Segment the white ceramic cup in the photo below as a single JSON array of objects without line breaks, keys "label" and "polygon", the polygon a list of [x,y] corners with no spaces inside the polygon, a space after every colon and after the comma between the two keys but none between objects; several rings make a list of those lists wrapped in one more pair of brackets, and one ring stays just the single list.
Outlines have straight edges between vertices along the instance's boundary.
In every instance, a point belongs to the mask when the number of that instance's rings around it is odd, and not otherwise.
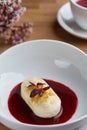
[{"label": "white ceramic cup", "polygon": [[72,13],[75,21],[81,28],[87,30],[87,8],[82,6],[78,4],[77,3],[78,0],[70,0],[70,4]]}]

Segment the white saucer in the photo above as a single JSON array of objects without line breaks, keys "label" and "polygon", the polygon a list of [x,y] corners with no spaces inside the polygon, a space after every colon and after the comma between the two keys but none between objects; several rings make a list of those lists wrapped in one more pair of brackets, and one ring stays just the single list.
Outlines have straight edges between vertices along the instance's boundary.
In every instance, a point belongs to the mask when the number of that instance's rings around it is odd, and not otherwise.
[{"label": "white saucer", "polygon": [[75,22],[73,18],[72,12],[71,11],[69,2],[65,4],[58,10],[57,17],[57,19],[61,27],[67,31],[68,32],[75,36],[85,39],[87,39],[87,31],[80,28]]}]

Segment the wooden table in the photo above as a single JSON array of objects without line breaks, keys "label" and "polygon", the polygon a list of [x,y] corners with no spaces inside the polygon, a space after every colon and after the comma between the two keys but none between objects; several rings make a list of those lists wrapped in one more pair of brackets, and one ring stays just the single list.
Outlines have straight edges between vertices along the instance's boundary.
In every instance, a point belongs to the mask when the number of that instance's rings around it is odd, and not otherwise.
[{"label": "wooden table", "polygon": [[[23,0],[23,5],[27,7],[27,11],[25,12],[25,16],[24,14],[19,22],[19,24],[20,24],[26,20],[26,21],[30,21],[33,22],[34,26],[33,27],[33,32],[26,40],[26,41],[30,40],[41,39],[51,39],[60,40],[65,42],[69,42],[68,43],[73,45],[79,48],[85,52],[87,53],[87,40],[84,40],[71,35],[71,34],[68,33],[60,27],[56,19],[57,12],[60,7],[65,3],[69,1],[67,0]],[[14,45],[11,44],[5,45],[3,40],[1,38],[0,40],[0,53],[4,52],[4,51]],[[1,124],[0,125],[0,130],[11,130]]]}]

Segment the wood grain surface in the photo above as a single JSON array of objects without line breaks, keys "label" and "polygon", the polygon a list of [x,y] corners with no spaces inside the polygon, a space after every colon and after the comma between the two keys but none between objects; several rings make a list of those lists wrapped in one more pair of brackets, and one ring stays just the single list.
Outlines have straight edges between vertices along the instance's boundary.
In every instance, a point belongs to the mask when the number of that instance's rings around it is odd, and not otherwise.
[{"label": "wood grain surface", "polygon": [[[26,6],[27,10],[18,23],[19,25],[25,21],[29,21],[33,22],[33,33],[28,37],[27,37],[26,41],[30,40],[41,39],[51,39],[63,41],[73,45],[79,48],[85,52],[87,53],[87,40],[81,39],[74,36],[70,34],[61,28],[58,23],[56,18],[57,14],[57,12],[61,6],[67,2],[69,1],[67,0],[23,0],[23,6]],[[3,39],[0,39],[0,53],[4,52],[4,51],[12,46],[14,46],[10,43],[6,45],[4,43]],[[10,130],[10,129],[1,124],[0,125],[0,130]]]}]

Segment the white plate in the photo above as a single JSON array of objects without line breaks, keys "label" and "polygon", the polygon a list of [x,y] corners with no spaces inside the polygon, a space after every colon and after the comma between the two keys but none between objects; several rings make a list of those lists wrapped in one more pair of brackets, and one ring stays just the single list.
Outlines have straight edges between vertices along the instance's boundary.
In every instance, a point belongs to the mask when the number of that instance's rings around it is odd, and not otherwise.
[{"label": "white plate", "polygon": [[75,36],[85,39],[87,39],[87,31],[80,28],[75,22],[73,18],[73,17],[70,7],[70,3],[69,2],[65,4],[58,10],[57,17],[57,19],[61,27],[67,31],[68,32]]},{"label": "white plate", "polygon": [[[12,129],[17,130],[72,130],[78,127],[83,124],[87,121],[87,101],[86,103],[87,95],[87,58],[86,54],[79,49],[69,44],[63,42],[52,40],[35,40],[37,41],[32,41],[23,43],[15,46],[9,49],[0,55],[0,122]],[[67,122],[62,124],[52,125],[34,125],[22,123],[15,119],[10,113],[8,109],[8,102],[7,104],[9,94],[13,87],[20,82],[25,78],[30,77],[35,77],[41,77],[49,79],[55,80],[64,84],[71,88],[75,92],[78,97],[79,102],[77,110],[71,119]]]}]

